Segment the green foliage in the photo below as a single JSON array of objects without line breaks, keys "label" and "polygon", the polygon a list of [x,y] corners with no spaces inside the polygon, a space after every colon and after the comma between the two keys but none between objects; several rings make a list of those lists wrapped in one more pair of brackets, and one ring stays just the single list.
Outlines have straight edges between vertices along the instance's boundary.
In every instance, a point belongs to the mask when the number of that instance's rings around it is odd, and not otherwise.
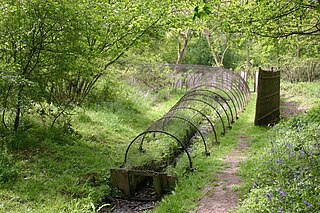
[{"label": "green foliage", "polygon": [[193,39],[195,40],[191,40],[190,44],[189,44],[187,52],[185,56],[184,61],[187,64],[191,64],[210,65],[214,64],[214,60],[211,53],[207,43],[204,37],[202,36],[198,36],[200,37]]},{"label": "green foliage", "polygon": [[[319,36],[318,20],[320,15],[317,9],[320,4],[316,1],[273,1],[263,0],[261,1],[240,1],[224,2],[214,1],[198,3],[194,12],[194,16],[201,19],[198,23],[199,28],[206,29],[210,32],[212,50],[216,64],[222,58],[224,49],[229,46],[225,60],[222,61],[225,67],[230,67],[234,69],[249,70],[253,67],[279,67],[283,69],[287,75],[286,78],[292,81],[312,81],[319,78],[318,68]],[[210,12],[206,13],[204,9],[200,8],[209,8]]]},{"label": "green foliage", "polygon": [[308,111],[308,112],[305,119],[307,122],[318,123],[320,123],[320,105],[319,105],[315,107]]},{"label": "green foliage", "polygon": [[255,163],[249,175],[252,177],[250,193],[246,197],[239,208],[239,212],[260,212],[265,211],[278,212],[307,212],[305,211],[315,212],[319,211],[319,192],[320,194],[319,181],[320,175],[319,170],[320,138],[318,133],[320,129],[319,122],[319,106],[311,111],[305,116],[294,118],[285,122],[283,122],[274,127],[269,134],[270,138],[271,144],[255,157],[251,161]]},{"label": "green foliage", "polygon": [[84,1],[80,3],[76,1],[50,1],[45,4],[38,0],[30,1],[1,1],[1,16],[0,25],[2,30],[0,34],[0,71],[1,75],[0,86],[2,92],[0,96],[1,101],[2,123],[6,128],[17,130],[22,116],[28,109],[37,104],[53,104],[58,110],[53,116],[51,126],[57,121],[85,99],[98,80],[105,74],[109,74],[109,66],[115,62],[131,48],[140,42],[148,42],[151,37],[156,37],[158,30],[164,29],[169,22],[167,20],[172,8],[179,7],[179,3],[168,1],[161,1],[160,5],[158,1],[119,1],[115,2],[93,1]]},{"label": "green foliage", "polygon": [[319,95],[320,85],[318,81],[312,82],[308,82],[290,83],[282,80],[281,85],[281,94],[285,97],[290,98],[287,100],[297,104],[298,104],[298,108],[302,109],[306,109],[320,104]]},{"label": "green foliage", "polygon": [[[275,1],[271,2],[267,0],[262,0],[258,1],[237,1],[230,3],[221,3],[221,10],[226,20],[225,27],[229,27],[229,29],[234,30],[236,29],[230,28],[230,24],[238,26],[237,32],[243,32],[245,31],[266,37],[288,37],[292,35],[307,35],[311,34],[318,35],[319,31],[317,28],[318,23],[316,21],[319,16],[317,9],[319,3],[316,1],[299,0],[287,1]],[[285,23],[296,23],[293,25],[283,23]]]},{"label": "green foliage", "polygon": [[[197,5],[194,9],[194,10],[193,20],[197,19],[195,18],[203,19],[207,18],[212,12],[210,7],[207,4],[202,4],[201,6]],[[203,2],[205,3],[205,1]]]},{"label": "green foliage", "polygon": [[311,82],[320,79],[320,65],[318,61],[318,59],[311,57],[307,57],[303,58],[297,58],[291,59],[289,64],[289,61],[284,63],[285,68],[283,78],[284,79],[291,82]]},{"label": "green foliage", "polygon": [[4,183],[13,182],[17,177],[17,169],[13,158],[4,147],[1,147],[0,156],[0,185]]},{"label": "green foliage", "polygon": [[133,87],[121,85],[124,87],[124,92],[120,93],[118,99],[112,102],[108,101],[95,103],[87,102],[83,108],[76,108],[76,114],[71,118],[69,128],[43,128],[40,122],[31,118],[24,119],[19,130],[15,132],[8,131],[4,127],[0,127],[0,142],[1,146],[0,157],[0,212],[96,212],[101,204],[103,199],[111,193],[109,186],[109,169],[117,167],[123,162],[124,151],[130,140],[145,129],[149,125],[167,111],[177,100],[178,96],[167,102],[154,102],[155,98],[145,94]]}]

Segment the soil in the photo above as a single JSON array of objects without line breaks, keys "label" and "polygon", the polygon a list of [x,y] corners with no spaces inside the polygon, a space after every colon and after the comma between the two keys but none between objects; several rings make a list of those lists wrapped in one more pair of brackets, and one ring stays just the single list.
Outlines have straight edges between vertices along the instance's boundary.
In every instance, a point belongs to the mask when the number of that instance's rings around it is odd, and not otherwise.
[{"label": "soil", "polygon": [[145,201],[129,200],[117,198],[113,198],[108,201],[108,202],[110,205],[103,208],[98,212],[101,213],[111,213],[109,212],[116,213],[129,213],[142,212],[153,209],[156,206],[157,202],[155,201]]},{"label": "soil", "polygon": [[[237,206],[239,199],[239,194],[237,190],[238,186],[243,183],[240,177],[236,174],[239,168],[240,163],[246,160],[246,156],[244,152],[249,146],[251,144],[246,140],[248,136],[240,135],[240,142],[237,147],[229,153],[223,158],[224,168],[215,176],[217,181],[210,184],[212,185],[203,189],[204,197],[200,200],[198,209],[197,210],[198,213],[218,213],[229,212]],[[156,201],[149,200],[151,201],[128,200],[116,198],[112,198],[108,200],[109,205],[103,208],[98,212],[141,212],[153,209],[157,205]],[[286,100],[286,102],[282,102],[280,110],[281,116],[285,118],[288,118],[298,114],[302,114],[307,109],[300,107],[300,102]],[[149,197],[144,194],[151,194],[143,191],[143,197]]]},{"label": "soil", "polygon": [[289,101],[281,103],[280,113],[284,118],[288,118],[293,116],[296,115],[301,114],[307,110],[307,108],[300,107],[300,103],[295,101]]},{"label": "soil", "polygon": [[223,161],[225,165],[224,169],[219,173],[216,176],[217,181],[212,184],[212,186],[209,186],[204,189],[204,196],[200,202],[197,211],[199,213],[219,213],[226,212],[230,211],[237,206],[238,200],[238,193],[236,189],[242,182],[239,176],[236,175],[240,163],[246,159],[244,152],[244,150],[248,148],[249,144],[246,140],[247,136],[240,136],[240,142],[236,149],[233,150],[224,157]]},{"label": "soil", "polygon": [[153,209],[157,204],[158,202],[155,197],[155,193],[152,187],[146,186],[138,192],[136,193],[134,197],[130,200],[119,198],[106,198],[105,203],[111,204],[110,205],[106,206],[99,211],[99,213],[129,213],[144,212],[144,211]]},{"label": "soil", "polygon": [[[198,213],[218,213],[229,212],[237,206],[239,199],[239,195],[236,189],[242,182],[239,176],[236,175],[238,169],[241,162],[245,161],[246,157],[243,151],[251,145],[246,141],[247,136],[240,136],[240,142],[237,148],[225,156],[223,160],[226,166],[221,172],[216,175],[217,182],[212,183],[211,185],[204,189],[204,196],[199,203],[199,206],[197,210]],[[301,107],[300,103],[296,101],[290,101],[290,98],[286,98],[286,101],[281,103],[280,113],[282,117],[287,118],[304,113],[308,109]]]}]

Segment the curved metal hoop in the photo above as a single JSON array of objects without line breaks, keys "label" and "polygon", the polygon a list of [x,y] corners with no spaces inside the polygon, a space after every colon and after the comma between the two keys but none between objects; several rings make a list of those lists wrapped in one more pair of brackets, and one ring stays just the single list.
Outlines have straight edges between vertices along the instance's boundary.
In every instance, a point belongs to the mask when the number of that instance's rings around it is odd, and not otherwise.
[{"label": "curved metal hoop", "polygon": [[176,140],[179,143],[186,153],[189,161],[190,169],[193,169],[191,158],[189,153],[187,149],[183,144],[177,137],[170,133],[164,131],[158,130],[148,130],[150,131],[145,131],[134,138],[129,145],[126,150],[124,162],[125,165],[127,162],[127,156],[130,148],[135,141],[140,137],[146,134],[151,133],[162,133],[170,136]]},{"label": "curved metal hoop", "polygon": [[221,115],[219,111],[211,104],[206,101],[200,99],[190,98],[186,98],[180,101],[180,103],[181,103],[185,101],[189,101],[192,100],[194,101],[201,102],[209,106],[216,112],[220,119],[223,127],[223,132],[220,134],[224,135],[226,131],[225,128],[225,124]]},{"label": "curved metal hoop", "polygon": [[205,151],[205,153],[208,153],[207,146],[203,135],[200,130],[196,127],[196,125],[192,123],[192,122],[185,118],[177,116],[166,116],[164,117],[163,117],[158,120],[157,121],[157,122],[162,120],[170,118],[171,120],[172,118],[175,119],[182,120],[190,124],[199,134],[202,139],[204,145]]},{"label": "curved metal hoop", "polygon": [[[193,92],[194,93],[186,93],[189,95],[184,96],[181,100],[185,98],[185,97],[200,96],[206,97],[208,98],[212,98],[212,100],[219,104],[222,109],[224,112],[227,118],[228,123],[228,127],[231,128],[231,122],[228,114],[225,108],[221,103],[222,102],[218,101],[214,96],[213,98],[209,95],[206,94]],[[229,106],[226,101],[223,102],[225,102],[227,106]],[[218,96],[220,98],[222,98],[219,94]],[[200,92],[199,90],[196,92]],[[225,99],[221,99],[223,100]]]},{"label": "curved metal hoop", "polygon": [[219,144],[217,137],[216,131],[213,124],[209,118],[202,112],[201,111],[191,107],[187,106],[179,106],[171,110],[172,111],[184,109],[187,109],[195,111],[204,117],[208,122],[209,123],[214,134],[215,139],[215,143]]},{"label": "curved metal hoop", "polygon": [[[214,84],[207,84],[199,85],[193,88],[192,90],[196,90],[200,88],[206,87],[209,88],[213,88],[217,89],[221,91],[224,91],[222,92],[228,96],[228,97],[232,102],[235,110],[236,116],[237,119],[238,117],[238,112],[239,112],[241,108],[240,103],[237,96],[233,93],[233,91],[228,88],[224,88],[229,91],[228,92],[234,97],[233,98],[225,91],[221,88],[218,86],[222,86],[218,84],[218,85],[216,84],[217,82],[213,85]],[[238,107],[235,106],[234,99],[235,101],[236,102]]]},{"label": "curved metal hoop", "polygon": [[[169,111],[156,121],[146,130],[134,138],[126,149],[124,163],[127,163],[128,154],[132,144],[141,138],[140,147],[142,150],[143,142],[147,134],[153,134],[154,138],[157,133],[164,134],[175,139],[187,155],[189,162],[189,167],[193,169],[191,157],[188,150],[189,140],[195,134],[199,134],[203,142],[205,153],[209,153],[207,149],[205,138],[199,127],[203,121],[209,123],[214,136],[215,143],[218,143],[217,130],[221,131],[222,136],[226,133],[226,123],[230,129],[232,123],[237,119],[239,114],[245,107],[248,102],[250,95],[250,91],[246,82],[239,74],[223,68],[214,67],[186,65],[181,69],[176,65],[164,65],[167,67],[178,70],[182,73],[188,73],[181,70],[190,69],[195,70],[194,75],[185,76],[187,80],[186,82],[186,89],[191,85],[195,85],[184,94],[180,99]],[[170,122],[175,120],[179,120],[182,122]],[[186,128],[187,132],[183,132]],[[216,127],[215,123],[219,124]],[[220,127],[219,119],[221,123]]]},{"label": "curved metal hoop", "polygon": [[210,90],[204,89],[200,89],[196,90],[191,90],[186,93],[199,92],[205,92],[211,94],[215,96],[217,96],[223,100],[228,107],[228,108],[230,112],[231,118],[232,118],[231,122],[232,124],[235,120],[235,117],[234,116],[231,108],[227,100],[219,94],[216,92]]}]

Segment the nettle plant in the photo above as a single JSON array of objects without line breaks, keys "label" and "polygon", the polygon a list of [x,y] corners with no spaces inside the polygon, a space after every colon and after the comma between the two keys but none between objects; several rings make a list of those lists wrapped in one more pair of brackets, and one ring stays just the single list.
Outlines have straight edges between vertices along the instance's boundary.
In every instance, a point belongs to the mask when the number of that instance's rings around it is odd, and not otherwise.
[{"label": "nettle plant", "polygon": [[271,145],[258,158],[255,177],[253,181],[253,186],[248,198],[244,201],[240,210],[253,212],[257,211],[286,212],[320,212],[320,129],[319,121],[310,121],[312,112],[303,118],[295,118],[277,125],[271,132]]}]

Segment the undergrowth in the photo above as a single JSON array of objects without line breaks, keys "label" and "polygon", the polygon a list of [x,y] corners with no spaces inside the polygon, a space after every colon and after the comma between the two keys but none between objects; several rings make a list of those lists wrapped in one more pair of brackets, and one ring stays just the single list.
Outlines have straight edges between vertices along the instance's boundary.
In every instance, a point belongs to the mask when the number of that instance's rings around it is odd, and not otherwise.
[{"label": "undergrowth", "polygon": [[240,143],[241,137],[245,135],[247,142],[255,145],[256,146],[260,146],[260,144],[256,144],[257,141],[265,140],[264,135],[268,128],[262,127],[257,127],[253,125],[254,115],[255,95],[253,95],[247,106],[245,111],[240,114],[239,118],[228,132],[223,137],[219,136],[220,146],[214,145],[210,147],[210,156],[203,155],[203,148],[199,140],[192,149],[191,155],[194,166],[196,168],[194,172],[187,172],[185,169],[189,162],[185,154],[181,159],[176,168],[173,169],[169,167],[168,172],[178,177],[178,185],[172,194],[164,197],[157,208],[152,212],[195,212],[198,206],[199,201],[204,195],[203,189],[206,187],[213,187],[217,185],[215,175],[223,168],[223,156],[236,147]]},{"label": "undergrowth", "polygon": [[124,151],[130,140],[145,129],[155,120],[165,113],[178,99],[181,94],[175,93],[170,93],[170,100],[163,101],[162,96],[159,98],[154,95],[146,94],[130,86],[122,85],[122,92],[117,94],[116,99],[102,100],[100,96],[95,98],[100,99],[95,103],[88,102],[75,110],[67,126],[56,125],[52,129],[42,125],[41,121],[37,121],[31,115],[26,115],[21,129],[16,132],[7,130],[0,125],[0,212],[96,212],[105,197],[110,194],[109,169],[117,167],[123,162]]},{"label": "undergrowth", "polygon": [[301,108],[309,108],[317,105],[320,104],[320,83],[319,81],[311,82],[305,82],[291,83],[283,81],[281,83],[281,92],[282,96],[286,97],[287,100],[294,102]]},{"label": "undergrowth", "polygon": [[[103,199],[110,194],[109,169],[117,167],[123,162],[124,152],[129,142],[136,136],[143,131],[155,120],[161,117],[172,106],[177,102],[181,94],[162,94],[157,97],[142,93],[130,87],[123,86],[123,92],[118,94],[117,98],[107,101],[100,98],[104,96],[92,97],[98,102],[92,103],[86,103],[82,108],[77,108],[67,126],[50,128],[41,126],[41,122],[37,122],[31,118],[26,120],[21,131],[16,132],[8,131],[0,126],[0,212],[96,212],[103,203]],[[253,181],[247,181],[247,185],[241,190],[251,190],[255,195],[249,194],[243,202],[242,209],[251,208],[255,205],[262,205],[262,210],[267,206],[276,211],[285,210],[292,200],[296,204],[295,209],[312,210],[317,207],[319,188],[315,178],[319,179],[319,172],[313,172],[318,159],[319,146],[313,141],[319,142],[319,126],[316,125],[320,109],[316,108],[304,117],[292,119],[279,125],[272,132],[274,142],[265,153],[261,151],[266,143],[266,128],[253,126],[254,106],[254,96],[245,110],[240,117],[224,137],[219,138],[220,146],[210,146],[211,156],[203,156],[203,144],[199,141],[195,143],[191,156],[196,172],[187,172],[188,160],[185,154],[180,158],[176,168],[169,167],[167,171],[171,174],[178,176],[179,182],[173,194],[164,197],[155,212],[185,212],[194,211],[197,207],[197,203],[203,195],[201,189],[208,185],[215,186],[214,174],[220,170],[222,165],[222,157],[238,144],[241,135],[246,135],[256,153],[244,170],[248,178],[259,177]],[[264,160],[258,154],[270,158],[269,165],[257,160]],[[285,198],[286,206],[280,206],[280,200]],[[256,169],[256,165],[264,165],[260,169]],[[293,187],[289,188],[285,183],[291,183]],[[274,177],[279,181],[269,181]],[[255,175],[259,170],[262,175]],[[308,191],[312,187],[313,194]],[[295,180],[295,174],[291,171],[297,171]],[[256,188],[252,188],[254,182]],[[298,191],[297,195],[293,194]]]},{"label": "undergrowth", "polygon": [[268,132],[269,142],[263,149],[255,149],[255,152],[248,162],[242,166],[241,174],[247,181],[245,194],[242,202],[240,206],[237,210],[239,212],[320,212],[320,167],[320,104],[303,115],[297,116],[282,122],[275,126]]}]

